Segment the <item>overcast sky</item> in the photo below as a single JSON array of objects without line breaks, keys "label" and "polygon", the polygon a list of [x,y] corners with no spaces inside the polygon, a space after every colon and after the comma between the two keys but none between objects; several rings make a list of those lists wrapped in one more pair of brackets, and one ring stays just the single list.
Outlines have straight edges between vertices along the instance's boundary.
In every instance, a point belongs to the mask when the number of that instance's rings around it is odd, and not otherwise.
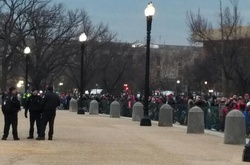
[{"label": "overcast sky", "polygon": [[[144,42],[146,37],[146,19],[144,15],[144,10],[150,0],[52,0],[56,3],[64,3],[67,8],[72,9],[78,8],[83,9],[87,12],[92,22],[95,24],[101,23],[108,24],[112,32],[117,33],[117,37],[119,41],[132,43],[138,41]],[[200,9],[202,15],[206,16],[212,22],[214,27],[216,27],[218,20],[217,16],[219,11],[219,0],[153,0],[152,2],[156,9],[156,13],[153,18],[151,38],[153,43],[157,44],[176,45],[189,45],[187,39],[189,30],[186,24],[186,12],[191,10],[197,13],[198,9]],[[246,26],[250,24],[250,0],[239,0],[239,10],[243,18],[243,22]],[[231,7],[230,0],[222,0],[224,8],[227,6]]]}]

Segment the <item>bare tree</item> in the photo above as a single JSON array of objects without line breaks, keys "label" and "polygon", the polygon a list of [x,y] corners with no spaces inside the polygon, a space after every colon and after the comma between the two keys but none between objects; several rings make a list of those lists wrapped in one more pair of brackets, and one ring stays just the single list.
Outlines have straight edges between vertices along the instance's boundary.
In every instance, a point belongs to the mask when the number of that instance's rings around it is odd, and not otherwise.
[{"label": "bare tree", "polygon": [[[100,67],[103,65],[103,59],[102,54],[103,55],[105,51],[107,51],[106,47],[110,44],[112,40],[114,40],[116,35],[111,32],[110,33],[109,27],[104,25],[101,22],[100,24],[95,26],[90,23],[92,22],[82,22],[84,27],[85,28],[81,31],[85,32],[88,38],[85,45],[86,45],[86,49],[84,55],[84,65],[83,63],[84,71],[83,88],[86,88],[92,80],[96,77]],[[70,63],[66,70],[65,74],[74,85],[79,89],[80,87],[80,65],[81,67],[80,58],[80,43],[75,43],[74,48],[73,46],[74,52],[72,55],[69,59]]]},{"label": "bare tree", "polygon": [[102,64],[99,68],[101,73],[101,77],[102,83],[104,87],[107,91],[109,93],[117,93],[117,91],[120,91],[120,88],[116,91],[117,84],[121,81],[124,76],[124,74],[129,67],[131,67],[132,62],[131,45],[127,44],[117,43],[113,43],[108,46],[106,51],[103,51],[106,53],[101,55],[102,63]]},{"label": "bare tree", "polygon": [[30,29],[31,28],[27,27],[27,23],[30,18],[29,12],[36,4],[41,3],[37,0],[2,0],[0,3],[1,8],[0,9],[0,34],[1,56],[1,63],[2,67],[1,82],[1,89],[6,90],[7,80],[11,78],[10,74],[16,67],[19,60],[17,59],[20,54],[20,49],[18,49],[18,46],[20,46],[25,37],[30,33]]},{"label": "bare tree", "polygon": [[51,83],[60,76],[62,75],[64,70],[66,66],[69,66],[69,60],[72,54],[74,56],[74,49],[72,49],[72,45],[80,33],[82,26],[82,22],[87,22],[88,18],[86,12],[82,10],[69,11],[65,10],[63,4],[59,4],[52,6],[50,4],[47,4],[40,6],[33,13],[32,18],[29,23],[31,27],[34,27],[29,35],[32,52],[30,58],[30,66],[31,70],[30,77],[32,81],[34,87],[38,88],[42,88],[46,85]]},{"label": "bare tree", "polygon": [[240,65],[238,58],[238,56],[242,50],[242,39],[246,38],[245,33],[242,28],[242,19],[238,11],[238,0],[231,0],[231,3],[233,7],[232,11],[228,6],[223,11],[221,1],[220,1],[219,24],[220,29],[214,29],[211,24],[205,18],[201,16],[200,11],[196,15],[192,12],[187,13],[187,24],[190,29],[190,41],[194,43],[198,43],[203,42],[203,46],[207,49],[205,51],[215,56],[214,59],[218,60],[218,64],[221,71],[223,91],[224,95],[228,96],[232,92],[229,87],[230,83],[238,76],[234,77],[237,73],[235,71],[238,65]]}]

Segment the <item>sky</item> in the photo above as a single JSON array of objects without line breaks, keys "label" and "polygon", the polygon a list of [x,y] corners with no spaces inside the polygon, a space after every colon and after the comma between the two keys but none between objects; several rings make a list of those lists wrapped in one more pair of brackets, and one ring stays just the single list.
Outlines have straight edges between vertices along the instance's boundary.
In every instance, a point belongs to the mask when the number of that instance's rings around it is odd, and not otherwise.
[{"label": "sky", "polygon": [[[87,13],[94,25],[101,23],[107,24],[112,32],[117,34],[117,39],[122,42],[133,43],[137,41],[145,43],[146,35],[146,19],[144,13],[145,8],[150,0],[53,0],[54,3],[63,3],[69,9],[84,9]],[[187,11],[192,11],[196,13],[200,10],[201,14],[207,18],[212,23],[214,28],[218,26],[219,0],[151,0],[156,10],[156,12],[153,18],[151,36],[151,42],[155,44],[174,45],[190,45],[187,39],[189,34],[189,30],[186,21],[186,15]],[[243,19],[243,25],[250,25],[250,0],[239,0],[238,8]],[[233,7],[230,4],[230,0],[222,0],[223,7]]]}]

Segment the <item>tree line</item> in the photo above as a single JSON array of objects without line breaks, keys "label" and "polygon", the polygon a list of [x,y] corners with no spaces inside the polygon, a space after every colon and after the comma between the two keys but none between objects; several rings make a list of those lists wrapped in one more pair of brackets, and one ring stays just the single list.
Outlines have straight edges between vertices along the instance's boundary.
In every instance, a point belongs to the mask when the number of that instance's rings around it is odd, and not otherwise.
[{"label": "tree line", "polygon": [[227,7],[223,8],[222,2],[219,0],[220,4],[218,16],[218,23],[215,27],[206,17],[203,17],[199,10],[197,14],[191,11],[187,12],[187,24],[190,30],[190,35],[189,39],[192,44],[203,43],[203,47],[205,56],[201,57],[199,61],[192,66],[189,66],[183,70],[186,71],[185,75],[188,80],[188,75],[192,75],[200,80],[199,82],[204,81],[208,81],[212,87],[217,89],[217,91],[222,91],[224,96],[231,96],[234,94],[244,95],[243,94],[250,91],[250,79],[249,64],[250,60],[249,51],[249,36],[250,32],[248,27],[243,25],[243,19],[238,10],[238,0],[230,0],[232,7]]},{"label": "tree line", "polygon": [[[123,83],[130,84],[130,88],[136,91],[143,91],[144,81],[145,52],[144,48],[132,50],[130,43],[120,43],[117,39],[115,34],[102,22],[96,25],[92,23],[87,13],[84,9],[69,10],[62,3],[56,4],[49,0],[2,0],[0,3],[0,50],[1,80],[0,82],[1,90],[5,90],[8,86],[16,84],[19,79],[23,79],[25,75],[25,70],[26,58],[23,51],[26,46],[31,47],[31,52],[28,56],[29,71],[28,80],[29,86],[39,89],[44,89],[48,85],[57,85],[61,80],[64,84],[64,90],[71,90],[74,88],[80,88],[80,67],[81,43],[77,40],[81,33],[85,32],[88,38],[85,44],[86,48],[84,55],[84,89],[92,89],[96,88],[96,84],[109,93],[119,93],[123,88]],[[178,76],[185,80],[186,84],[193,85],[193,88],[197,87],[202,81],[207,81],[211,88],[221,90],[227,96],[233,93],[240,94],[250,91],[250,75],[248,71],[250,66],[249,47],[249,31],[246,31],[243,25],[243,19],[238,10],[238,0],[231,0],[232,8],[228,7],[223,8],[221,1],[218,17],[218,26],[213,26],[198,10],[197,14],[191,11],[187,12],[187,25],[190,30],[189,40],[192,44],[203,43],[204,49],[206,55],[201,57],[193,63],[186,63],[187,56],[178,55],[178,66],[172,68],[178,69]],[[151,74],[151,86],[152,90],[158,86],[161,80],[156,80]],[[152,53],[152,61],[155,58]],[[174,63],[170,61],[168,63]]]},{"label": "tree line", "polygon": [[88,38],[86,42],[86,49],[84,55],[84,88],[91,88],[97,83],[101,84],[107,92],[112,92],[123,83],[125,73],[131,66],[129,62],[131,59],[130,45],[126,43],[117,44],[116,34],[110,31],[109,26],[102,23],[94,25],[91,21],[87,13],[84,9],[68,10],[62,3],[58,4],[54,4],[51,0],[2,0],[0,3],[0,40],[1,78],[1,90],[5,90],[10,85],[14,85],[25,76],[25,70],[26,58],[23,51],[26,46],[30,46],[31,53],[27,55],[29,68],[28,82],[30,86],[39,89],[44,89],[48,85],[54,85],[63,80],[66,89],[80,88],[80,67],[81,43],[77,40],[82,32],[85,32]]}]

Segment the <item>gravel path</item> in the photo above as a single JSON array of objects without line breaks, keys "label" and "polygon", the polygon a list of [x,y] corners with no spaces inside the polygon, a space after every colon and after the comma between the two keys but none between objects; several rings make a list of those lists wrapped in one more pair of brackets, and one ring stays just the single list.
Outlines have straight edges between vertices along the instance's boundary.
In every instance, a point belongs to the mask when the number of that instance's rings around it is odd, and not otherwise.
[{"label": "gravel path", "polygon": [[[62,111],[57,111],[55,123],[55,132],[53,141],[39,141],[26,139],[28,132],[28,119],[24,118],[23,111],[19,113],[19,126],[18,126],[20,141],[14,141],[11,135],[7,141],[0,141],[0,164],[3,165],[232,165],[249,164],[242,162],[242,157],[244,145],[227,145],[223,144],[223,134],[218,132],[214,133],[207,130],[205,134],[186,134],[186,127],[179,126],[169,127],[158,127],[157,122],[152,122],[152,127],[143,127],[139,126],[139,122],[134,122],[128,118],[122,118],[118,119],[109,117],[105,115],[78,115],[74,112]],[[2,134],[3,126],[3,116],[1,113],[0,118],[0,128]]]}]

